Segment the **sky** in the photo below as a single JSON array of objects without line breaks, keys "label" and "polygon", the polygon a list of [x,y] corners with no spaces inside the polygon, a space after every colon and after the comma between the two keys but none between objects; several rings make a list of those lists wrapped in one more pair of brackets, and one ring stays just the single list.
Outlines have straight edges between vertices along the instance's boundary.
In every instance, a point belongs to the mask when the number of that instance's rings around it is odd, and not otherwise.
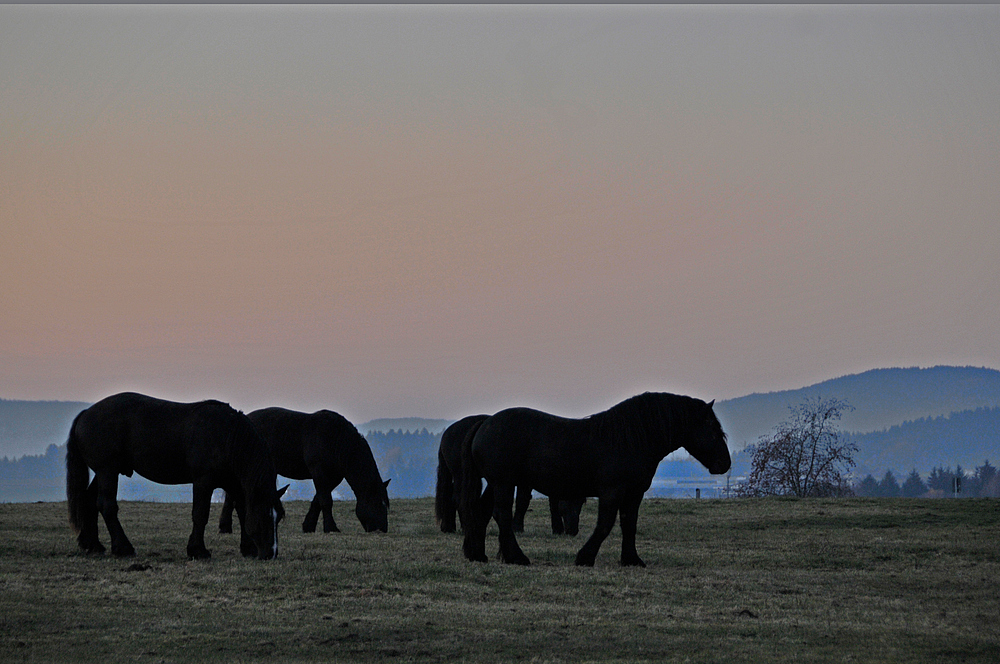
[{"label": "sky", "polygon": [[0,398],[92,401],[128,389],[183,402],[216,397],[245,410],[266,406],[337,410],[356,423],[379,417],[449,418],[522,404],[577,418],[646,390],[678,392],[709,400],[798,387],[870,368],[948,364],[1000,367],[1000,5],[972,5],[188,6],[1,5],[0,24]]}]

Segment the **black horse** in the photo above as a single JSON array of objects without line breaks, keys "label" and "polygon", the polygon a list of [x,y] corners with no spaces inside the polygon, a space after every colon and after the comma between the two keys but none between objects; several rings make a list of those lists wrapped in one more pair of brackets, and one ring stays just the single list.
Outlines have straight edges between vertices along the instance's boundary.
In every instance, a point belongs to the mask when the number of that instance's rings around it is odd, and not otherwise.
[{"label": "black horse", "polygon": [[[135,393],[121,393],[104,399],[79,413],[71,426],[67,446],[67,493],[70,524],[78,534],[78,545],[89,554],[106,551],[98,536],[97,514],[102,514],[110,535],[112,555],[129,556],[136,554],[118,519],[117,491],[119,474],[131,477],[134,473],[160,484],[193,484],[192,529],[186,550],[191,559],[211,557],[204,543],[204,531],[208,521],[212,492],[219,486],[235,497],[242,524],[241,553],[267,560],[278,555],[277,526],[284,514],[279,498],[285,490],[275,491],[276,469],[268,449],[246,416],[218,400],[179,404]],[[88,468],[95,472],[91,482]]]},{"label": "black horse", "polygon": [[[463,440],[475,427],[483,422],[489,416],[480,414],[466,417],[448,426],[442,433],[438,457],[435,509],[436,520],[442,532],[451,533],[456,531],[456,521],[461,483],[461,452]],[[585,499],[563,500],[549,497],[549,504],[553,534],[577,535],[579,526],[579,516]],[[517,489],[517,501],[513,521],[514,532],[524,532],[524,518],[531,500],[531,488],[521,484]]]},{"label": "black horse", "polygon": [[[356,514],[365,531],[387,532],[389,500],[387,492],[388,480],[383,482],[368,442],[347,419],[335,412],[324,410],[309,414],[276,407],[252,411],[248,416],[272,452],[278,474],[293,479],[301,480],[312,479],[316,492],[303,523],[303,532],[315,532],[320,512],[323,513],[323,532],[340,532],[332,515],[332,492],[345,478],[356,496]],[[227,494],[220,521],[220,532],[232,532],[232,502]]]},{"label": "black horse", "polygon": [[486,419],[488,415],[469,415],[448,426],[442,433],[439,449],[435,498],[435,512],[436,520],[442,532],[449,533],[456,532],[456,514],[458,510],[459,493],[461,485],[461,453],[463,441],[473,428]]},{"label": "black horse", "polygon": [[621,565],[644,565],[635,548],[637,515],[642,498],[650,486],[658,464],[663,457],[682,446],[713,474],[727,473],[731,464],[726,437],[710,403],[685,396],[647,392],[624,401],[606,411],[581,419],[567,419],[526,408],[510,408],[482,421],[464,441],[462,453],[463,471],[460,507],[465,528],[464,553],[469,560],[486,562],[485,541],[487,519],[483,519],[485,494],[480,491],[483,477],[493,491],[493,515],[499,526],[500,558],[507,563],[530,564],[514,537],[511,512],[516,486],[527,484],[546,494],[569,498],[598,497],[598,520],[594,532],[576,556],[576,565],[593,566],[600,547],[620,512],[622,532]]}]

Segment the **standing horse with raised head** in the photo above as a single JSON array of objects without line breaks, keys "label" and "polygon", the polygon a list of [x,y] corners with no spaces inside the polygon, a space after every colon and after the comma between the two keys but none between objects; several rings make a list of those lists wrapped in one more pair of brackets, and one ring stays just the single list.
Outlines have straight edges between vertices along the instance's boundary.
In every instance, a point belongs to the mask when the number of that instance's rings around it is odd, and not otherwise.
[{"label": "standing horse with raised head", "polygon": [[[191,559],[211,557],[203,538],[208,520],[212,493],[219,486],[235,497],[242,522],[241,553],[263,559],[275,558],[278,550],[277,527],[284,513],[279,499],[284,490],[276,491],[276,473],[270,452],[246,416],[221,402],[212,400],[193,403],[175,403],[135,393],[123,393],[105,398],[81,412],[71,426],[67,447],[67,493],[70,523],[78,535],[78,545],[90,554],[106,551],[98,536],[98,514],[102,515],[109,532],[112,555],[127,556],[136,554],[118,519],[117,491],[119,474],[131,477],[134,473],[159,484],[193,484],[192,516],[193,528],[186,550]],[[94,470],[93,481],[88,470]]]},{"label": "standing horse with raised head", "polygon": [[[303,532],[314,532],[321,512],[324,532],[340,532],[332,515],[332,492],[345,478],[356,497],[356,515],[366,532],[387,532],[389,500],[387,492],[388,480],[383,482],[368,442],[346,418],[335,412],[324,410],[309,414],[277,407],[254,410],[248,416],[270,449],[279,475],[298,480],[312,479],[316,492],[303,523]],[[220,519],[220,532],[232,532],[232,505],[228,495]]]},{"label": "standing horse with raised head", "polygon": [[460,507],[465,528],[464,553],[469,560],[486,562],[485,541],[487,519],[483,518],[481,482],[484,477],[493,493],[493,515],[499,526],[500,558],[507,563],[530,564],[514,537],[511,511],[516,486],[526,484],[546,494],[569,498],[598,497],[598,518],[595,530],[576,556],[576,565],[593,566],[600,547],[620,513],[622,533],[621,565],[644,565],[635,548],[638,508],[662,458],[682,446],[714,475],[727,472],[731,465],[726,437],[710,403],[689,397],[662,393],[647,393],[626,400],[606,411],[581,419],[567,419],[523,407],[504,410],[483,421],[471,436],[466,437],[462,449],[463,473]]}]

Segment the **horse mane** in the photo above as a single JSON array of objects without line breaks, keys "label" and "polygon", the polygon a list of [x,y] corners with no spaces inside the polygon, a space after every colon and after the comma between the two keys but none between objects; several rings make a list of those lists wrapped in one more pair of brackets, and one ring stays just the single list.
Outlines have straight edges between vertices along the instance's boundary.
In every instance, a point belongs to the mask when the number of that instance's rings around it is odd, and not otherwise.
[{"label": "horse mane", "polygon": [[267,445],[257,432],[253,424],[243,413],[222,402],[211,400],[202,403],[204,405],[221,406],[227,411],[230,433],[229,444],[233,461],[233,467],[241,483],[246,487],[275,489],[276,470],[272,455]]},{"label": "horse mane", "polygon": [[591,428],[592,435],[598,436],[611,443],[614,448],[623,449],[633,446],[637,449],[659,453],[666,450],[661,456],[678,449],[691,425],[691,406],[697,401],[690,397],[675,394],[646,392],[629,398],[603,412],[584,418]]},{"label": "horse mane", "polygon": [[314,414],[326,417],[332,427],[336,428],[340,440],[344,445],[343,451],[346,464],[344,470],[346,479],[354,490],[354,482],[370,483],[374,489],[382,489],[382,478],[370,446],[367,440],[347,418],[336,412],[328,410],[322,410]]}]

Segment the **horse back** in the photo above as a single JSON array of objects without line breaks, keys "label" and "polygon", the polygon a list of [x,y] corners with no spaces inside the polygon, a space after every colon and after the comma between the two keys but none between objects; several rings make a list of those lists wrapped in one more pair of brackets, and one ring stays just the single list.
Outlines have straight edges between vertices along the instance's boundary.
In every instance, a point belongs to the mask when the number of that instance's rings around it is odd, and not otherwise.
[{"label": "horse back", "polygon": [[595,453],[585,421],[564,418],[528,408],[511,408],[497,413],[485,421],[476,434],[472,451],[474,459],[487,481],[518,485],[528,485],[544,494],[569,497],[597,495],[601,483],[602,461]]},{"label": "horse back", "polygon": [[304,461],[305,456],[304,449],[310,426],[308,414],[277,407],[270,407],[248,413],[248,417],[254,425],[258,433],[271,451],[275,464],[277,473],[291,479],[304,480],[312,477]]},{"label": "horse back", "polygon": [[73,425],[73,436],[88,465],[95,470],[112,470],[130,477],[135,472],[148,479],[163,484],[183,484],[193,482],[192,467],[202,472],[224,473],[228,468],[229,454],[227,448],[237,412],[220,402],[177,403],[135,393],[121,393],[101,400],[79,414]]},{"label": "horse back", "polygon": [[357,456],[364,456],[362,446],[371,454],[367,442],[346,418],[329,410],[305,413],[277,407],[271,407],[252,412],[248,416],[271,450],[279,474],[292,479],[304,480],[316,477],[321,472],[343,477]]},{"label": "horse back", "polygon": [[454,475],[458,475],[461,468],[462,445],[465,438],[474,425],[485,420],[488,416],[484,414],[467,416],[448,426],[442,433],[439,449],[439,463],[443,462],[448,470]]}]

